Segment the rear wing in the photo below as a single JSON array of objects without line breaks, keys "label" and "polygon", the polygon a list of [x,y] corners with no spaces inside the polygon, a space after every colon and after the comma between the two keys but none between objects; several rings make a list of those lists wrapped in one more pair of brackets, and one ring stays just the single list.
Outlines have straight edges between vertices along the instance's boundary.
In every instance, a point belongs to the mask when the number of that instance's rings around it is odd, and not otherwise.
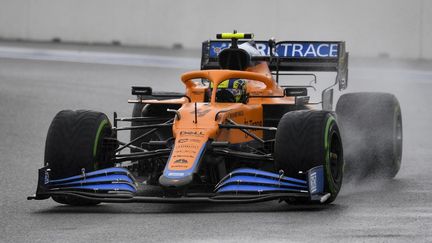
[{"label": "rear wing", "polygon": [[[297,72],[337,72],[336,81],[339,85],[340,90],[347,88],[348,72],[348,53],[345,49],[345,42],[327,41],[287,41],[275,42],[270,40],[268,41],[255,41],[258,50],[261,52],[262,56],[252,57],[252,61],[267,61],[270,69],[278,77],[280,71]],[[203,41],[202,48],[201,69],[220,69],[218,55],[223,49],[230,47],[232,41],[218,40]],[[243,43],[239,40],[239,44]]]}]

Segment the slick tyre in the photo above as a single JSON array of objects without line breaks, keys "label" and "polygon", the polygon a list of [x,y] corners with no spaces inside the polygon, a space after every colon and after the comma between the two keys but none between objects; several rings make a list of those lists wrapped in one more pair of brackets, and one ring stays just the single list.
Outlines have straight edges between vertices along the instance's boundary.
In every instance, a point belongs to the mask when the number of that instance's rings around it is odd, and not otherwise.
[{"label": "slick tyre", "polygon": [[394,95],[387,93],[376,93],[363,92],[359,93],[350,93],[342,95],[339,99],[336,108],[337,119],[341,129],[342,138],[344,142],[344,146],[347,176],[352,179],[359,179],[372,177],[389,179],[395,177],[400,168],[402,155],[402,118],[400,106],[398,101]]},{"label": "slick tyre", "polygon": [[[103,146],[103,142],[104,138],[112,136],[112,130],[110,122],[105,114],[98,112],[83,110],[73,111],[69,110],[65,110],[58,113],[53,120],[49,128],[46,141],[45,152],[45,166],[49,166],[50,170],[50,179],[58,179],[78,175],[84,172],[88,173],[95,170],[111,167],[113,166],[112,158],[114,154],[114,147],[110,148]],[[67,196],[53,196],[54,200],[59,203],[73,205],[94,205],[99,203]]]},{"label": "slick tyre", "polygon": [[344,166],[342,143],[337,123],[332,113],[327,111],[316,111],[305,110],[301,111],[294,111],[286,113],[280,121],[277,129],[274,154],[275,166],[277,170],[283,170],[285,174],[294,177],[298,177],[299,171],[305,172],[314,167],[322,165],[324,167],[325,183],[325,191],[330,194],[330,198],[325,202],[328,203],[334,201],[340,190],[342,184],[343,172],[343,164]]}]

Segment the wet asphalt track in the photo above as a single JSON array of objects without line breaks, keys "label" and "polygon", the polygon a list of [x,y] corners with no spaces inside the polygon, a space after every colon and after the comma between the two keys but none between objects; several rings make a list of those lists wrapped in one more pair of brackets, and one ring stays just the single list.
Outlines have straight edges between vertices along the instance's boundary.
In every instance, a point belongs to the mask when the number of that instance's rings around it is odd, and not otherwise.
[{"label": "wet asphalt track", "polygon": [[[34,193],[36,182],[36,171],[42,165],[45,137],[52,118],[60,109],[88,109],[99,110],[110,114],[117,110],[120,115],[129,116],[132,107],[125,102],[130,97],[130,86],[136,84],[158,86],[157,90],[182,90],[178,77],[185,70],[177,68],[92,64],[0,58],[0,177],[1,185],[0,242],[87,242],[128,241],[139,242],[190,241],[235,242],[258,241],[285,241],[306,242],[318,240],[329,242],[342,241],[413,242],[432,242],[432,108],[432,63],[423,63],[399,61],[353,59],[351,63],[349,91],[388,91],[396,94],[401,103],[404,123],[404,151],[401,171],[394,180],[385,182],[373,182],[345,185],[339,197],[332,205],[321,207],[300,207],[274,202],[246,205],[178,205],[144,204],[106,204],[89,208],[62,206],[50,201],[27,201],[25,196]],[[167,51],[148,50],[144,53],[165,55]],[[135,51],[116,48],[122,53]],[[57,46],[42,46],[55,49]]]}]

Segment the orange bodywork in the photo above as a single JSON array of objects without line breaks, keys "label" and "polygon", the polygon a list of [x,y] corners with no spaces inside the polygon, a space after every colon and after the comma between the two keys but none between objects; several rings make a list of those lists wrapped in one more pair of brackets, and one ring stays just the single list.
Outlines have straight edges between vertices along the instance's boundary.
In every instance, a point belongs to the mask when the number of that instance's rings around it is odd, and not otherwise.
[{"label": "orange bodywork", "polygon": [[[244,71],[222,70],[204,70],[188,72],[182,75],[181,78],[186,87],[186,96],[190,98],[190,101],[186,98],[159,101],[157,100],[144,100],[140,102],[148,104],[182,104],[173,125],[173,135],[175,138],[175,145],[168,162],[167,167],[170,171],[189,171],[196,164],[205,146],[208,141],[226,141],[233,145],[250,141],[254,139],[238,129],[220,129],[218,124],[223,124],[229,119],[240,125],[244,125],[263,126],[263,104],[294,104],[294,97],[285,97],[283,89],[279,87],[273,78],[267,64],[264,62]],[[196,79],[205,79],[213,83],[213,87],[217,87],[222,81],[233,78],[246,80],[247,84],[246,89],[249,96],[248,100],[244,103],[220,103],[216,102],[216,95],[217,89],[213,89],[209,102],[204,102],[205,93],[208,88],[192,80]],[[264,133],[260,130],[250,131],[262,139]]]}]

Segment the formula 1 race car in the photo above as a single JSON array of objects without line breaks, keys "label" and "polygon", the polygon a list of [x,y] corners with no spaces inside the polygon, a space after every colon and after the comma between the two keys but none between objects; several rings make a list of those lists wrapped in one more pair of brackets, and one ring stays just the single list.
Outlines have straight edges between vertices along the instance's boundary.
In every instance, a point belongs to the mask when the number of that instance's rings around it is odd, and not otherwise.
[{"label": "formula 1 race car", "polygon": [[[400,168],[402,147],[402,124],[399,103],[393,95],[382,93],[353,93],[342,95],[333,111],[333,88],[346,89],[348,78],[348,57],[344,42],[287,41],[277,42],[273,39],[266,41],[253,41],[253,34],[236,33],[217,34],[217,39],[203,42],[202,49],[201,70],[184,73],[180,78],[186,87],[185,93],[155,93],[150,87],[132,86],[132,94],[137,98],[128,102],[134,104],[132,117],[119,117],[114,112],[113,127],[105,113],[85,110],[65,110],[58,113],[50,125],[46,142],[44,167],[40,169],[36,195],[27,198],[39,200],[52,198],[59,203],[73,205],[93,205],[103,202],[137,202],[160,203],[199,202],[224,203],[251,203],[278,199],[290,203],[329,203],[335,200],[341,188],[344,171],[344,156],[351,174],[377,174],[386,178],[393,178]],[[316,82],[316,75],[312,72],[336,72],[336,77],[331,86],[324,89],[319,102],[312,102],[308,93]],[[313,83],[306,85],[280,85],[280,77],[306,76],[313,77]],[[117,133],[124,130],[132,132],[130,142],[119,141]],[[129,122],[131,125],[118,126]]]}]

